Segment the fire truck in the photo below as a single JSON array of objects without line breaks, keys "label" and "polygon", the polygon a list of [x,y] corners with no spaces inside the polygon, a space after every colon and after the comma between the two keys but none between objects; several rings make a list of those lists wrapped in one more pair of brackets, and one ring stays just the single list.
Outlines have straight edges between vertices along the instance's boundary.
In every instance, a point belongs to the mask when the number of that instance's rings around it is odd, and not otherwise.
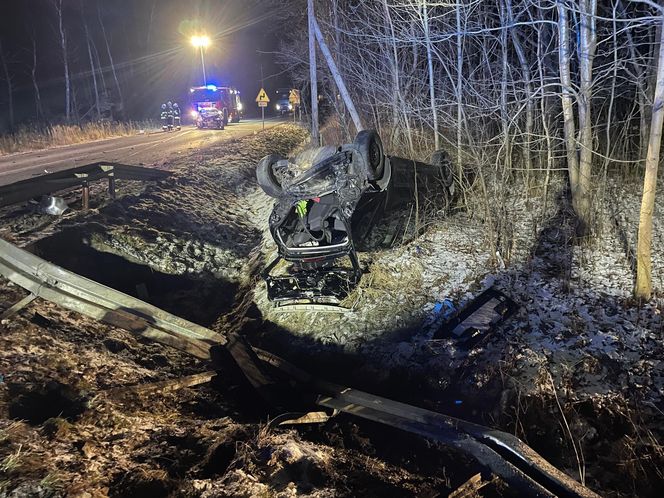
[{"label": "fire truck", "polygon": [[205,86],[191,87],[190,89],[191,117],[198,126],[200,122],[201,112],[213,109],[218,110],[222,118],[224,126],[230,122],[235,123],[239,122],[242,116],[243,107],[240,98],[240,92],[236,89],[232,87],[218,87],[215,85],[210,84]]}]

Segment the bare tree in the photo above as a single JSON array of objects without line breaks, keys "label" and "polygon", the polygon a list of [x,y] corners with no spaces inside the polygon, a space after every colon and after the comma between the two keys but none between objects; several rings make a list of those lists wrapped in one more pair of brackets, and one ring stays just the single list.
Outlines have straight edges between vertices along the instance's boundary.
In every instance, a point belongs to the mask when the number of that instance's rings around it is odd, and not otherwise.
[{"label": "bare tree", "polygon": [[420,2],[421,22],[424,33],[424,41],[426,49],[427,59],[427,64],[429,87],[429,95],[431,106],[435,149],[438,150],[440,145],[438,130],[439,130],[437,109],[435,95],[433,64],[432,50],[430,34],[429,11],[426,0],[419,0]]},{"label": "bare tree", "polygon": [[118,96],[119,102],[119,107],[124,110],[124,103],[123,96],[117,73],[113,58],[111,49],[108,38],[103,21],[101,13],[101,8],[98,2],[97,7],[98,20],[100,25],[104,40],[110,65]]},{"label": "bare tree", "polygon": [[58,27],[60,39],[59,40],[62,53],[65,87],[65,114],[66,122],[70,123],[71,115],[71,86],[67,48],[67,38],[63,23],[63,4],[62,0],[51,0],[55,8],[58,18]]},{"label": "bare tree", "polygon": [[584,232],[589,229],[591,218],[591,195],[593,144],[592,115],[593,80],[593,67],[597,41],[596,24],[597,0],[580,0],[579,69],[580,77],[578,111],[579,127],[579,180],[575,207],[582,223],[582,228]]},{"label": "bare tree", "polygon": [[30,69],[31,77],[34,93],[36,115],[38,120],[42,119],[44,115],[43,110],[40,91],[36,76],[37,66],[37,51],[36,36],[34,32],[35,31],[31,31],[32,57],[32,64]]},{"label": "bare tree", "polygon": [[97,79],[97,73],[94,60],[92,49],[92,42],[87,22],[83,13],[83,5],[81,9],[82,13],[82,19],[86,41],[87,49],[89,60],[92,78],[95,103],[95,107],[97,116],[97,119],[101,119],[100,97]]},{"label": "bare tree", "polygon": [[312,123],[311,127],[312,141],[317,147],[320,141],[319,132],[318,101],[316,54],[315,29],[314,26],[315,17],[313,0],[308,0],[308,32],[309,66],[310,82],[311,104],[311,117]]},{"label": "bare tree", "polygon": [[662,135],[662,129],[664,122],[664,17],[660,11],[662,22],[660,26],[659,53],[657,68],[657,75],[652,114],[644,179],[642,200],[640,213],[637,249],[637,277],[635,287],[635,297],[646,300],[650,298],[652,293],[652,232],[656,185]]},{"label": "bare tree", "polygon": [[14,115],[13,92],[12,78],[8,69],[7,56],[0,41],[0,62],[3,68],[4,78],[6,82],[8,95],[9,124],[11,130],[13,131],[14,127]]}]

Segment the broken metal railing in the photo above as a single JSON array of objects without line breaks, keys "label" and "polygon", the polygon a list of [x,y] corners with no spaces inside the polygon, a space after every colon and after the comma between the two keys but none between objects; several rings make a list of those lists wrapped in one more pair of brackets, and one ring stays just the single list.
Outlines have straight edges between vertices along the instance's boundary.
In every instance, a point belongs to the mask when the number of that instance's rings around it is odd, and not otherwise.
[{"label": "broken metal railing", "polygon": [[[52,264],[28,252],[0,239],[0,274],[32,294],[68,309],[184,351],[202,359],[210,359],[212,347],[227,347],[247,378],[259,390],[272,382],[264,367],[268,365],[279,370],[297,382],[303,391],[317,396],[316,403],[320,406],[385,424],[446,444],[465,452],[516,489],[529,496],[598,498],[598,495],[557,469],[515,436],[428,410],[319,380],[274,354],[250,346],[240,337],[233,335],[229,338],[164,311],[156,307]],[[322,421],[326,418],[316,411],[317,417],[300,417],[305,420]],[[24,299],[11,308],[15,312],[21,303],[27,306],[33,299]]]},{"label": "broken metal railing", "polygon": [[0,207],[27,201],[33,198],[77,187],[82,187],[82,199],[83,209],[89,209],[90,183],[104,179],[108,179],[108,190],[111,197],[115,199],[116,179],[146,181],[160,180],[170,176],[170,172],[153,168],[126,165],[112,162],[98,162],[47,174],[13,183],[8,185],[0,186]]},{"label": "broken metal railing", "polygon": [[0,239],[0,273],[8,279],[27,290],[33,295],[58,304],[66,308],[145,337],[173,346],[200,358],[210,358],[209,349],[212,344],[225,344],[224,338],[215,332],[183,319],[142,301],[52,264],[28,252]]}]

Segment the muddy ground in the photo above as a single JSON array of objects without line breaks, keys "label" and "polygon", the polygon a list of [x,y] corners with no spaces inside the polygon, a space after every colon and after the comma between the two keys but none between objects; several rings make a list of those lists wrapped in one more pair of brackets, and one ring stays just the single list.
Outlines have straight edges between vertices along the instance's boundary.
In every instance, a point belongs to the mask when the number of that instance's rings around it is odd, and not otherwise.
[{"label": "muddy ground", "polygon": [[[255,185],[253,167],[268,152],[290,153],[302,144],[306,133],[289,124],[200,152],[167,165],[174,175],[155,185],[119,185],[121,198],[112,203],[100,186],[93,191],[93,210],[80,214],[75,194],[71,194],[72,211],[56,219],[35,212],[32,206],[2,210],[0,235],[56,263],[223,333],[229,317],[247,314],[243,331],[254,344],[275,352],[326,379],[499,428],[519,436],[554,464],[604,496],[656,496],[663,481],[664,450],[660,447],[664,389],[661,302],[656,299],[639,308],[629,299],[632,273],[630,255],[638,211],[638,185],[615,184],[601,205],[597,236],[591,243],[573,244],[574,223],[561,180],[553,181],[545,204],[540,184],[527,199],[522,193],[491,191],[492,215],[482,209],[428,210],[419,237],[404,238],[391,249],[360,254],[366,275],[344,303],[352,311],[342,314],[278,313],[268,301],[257,273],[276,253],[265,228],[272,203]],[[163,346],[136,340],[132,335],[38,300],[0,327],[0,496],[445,496],[479,471],[477,467],[459,454],[410,435],[340,415],[325,425],[288,430],[267,427],[271,411],[229,366],[212,384],[156,396],[104,396],[103,390],[177,377],[210,369],[209,365]],[[436,334],[444,320],[436,305],[449,298],[459,308],[489,285],[502,290],[520,305],[516,315],[478,343],[466,349]],[[24,296],[24,291],[3,281],[0,287],[0,311]],[[511,495],[496,479],[479,491],[483,497]],[[249,306],[236,307],[239,295],[249,292]],[[664,244],[656,244],[655,262],[664,260]],[[664,228],[658,218],[654,238],[662,242]],[[663,289],[661,267],[654,276],[657,288]]]}]

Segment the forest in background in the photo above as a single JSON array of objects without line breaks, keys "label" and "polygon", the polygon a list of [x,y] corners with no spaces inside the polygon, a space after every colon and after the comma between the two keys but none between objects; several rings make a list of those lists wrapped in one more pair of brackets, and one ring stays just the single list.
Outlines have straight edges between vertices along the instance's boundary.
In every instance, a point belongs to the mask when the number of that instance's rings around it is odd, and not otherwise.
[{"label": "forest in background", "polygon": [[[596,222],[597,199],[603,195],[607,177],[617,172],[629,179],[644,177],[644,193],[637,255],[638,271],[634,292],[638,298],[649,298],[652,292],[650,258],[651,232],[662,117],[662,96],[660,52],[662,32],[662,7],[653,1],[541,0],[462,1],[386,0],[373,1],[335,0],[313,2],[315,15],[345,83],[367,125],[376,128],[392,150],[423,158],[423,151],[445,148],[456,163],[458,179],[468,178],[463,169],[471,166],[482,191],[507,197],[506,184],[523,186],[527,196],[547,189],[551,175],[561,170],[568,173],[572,202],[578,220],[577,233],[583,237],[591,236]],[[309,72],[306,19],[283,46],[279,58],[289,68],[298,87],[307,88]],[[319,87],[335,108],[347,141],[355,132],[335,84],[322,61],[318,70]],[[494,241],[501,239],[500,227],[505,225],[487,204],[485,217],[495,229]],[[300,12],[306,7],[304,0],[298,2]]]}]

